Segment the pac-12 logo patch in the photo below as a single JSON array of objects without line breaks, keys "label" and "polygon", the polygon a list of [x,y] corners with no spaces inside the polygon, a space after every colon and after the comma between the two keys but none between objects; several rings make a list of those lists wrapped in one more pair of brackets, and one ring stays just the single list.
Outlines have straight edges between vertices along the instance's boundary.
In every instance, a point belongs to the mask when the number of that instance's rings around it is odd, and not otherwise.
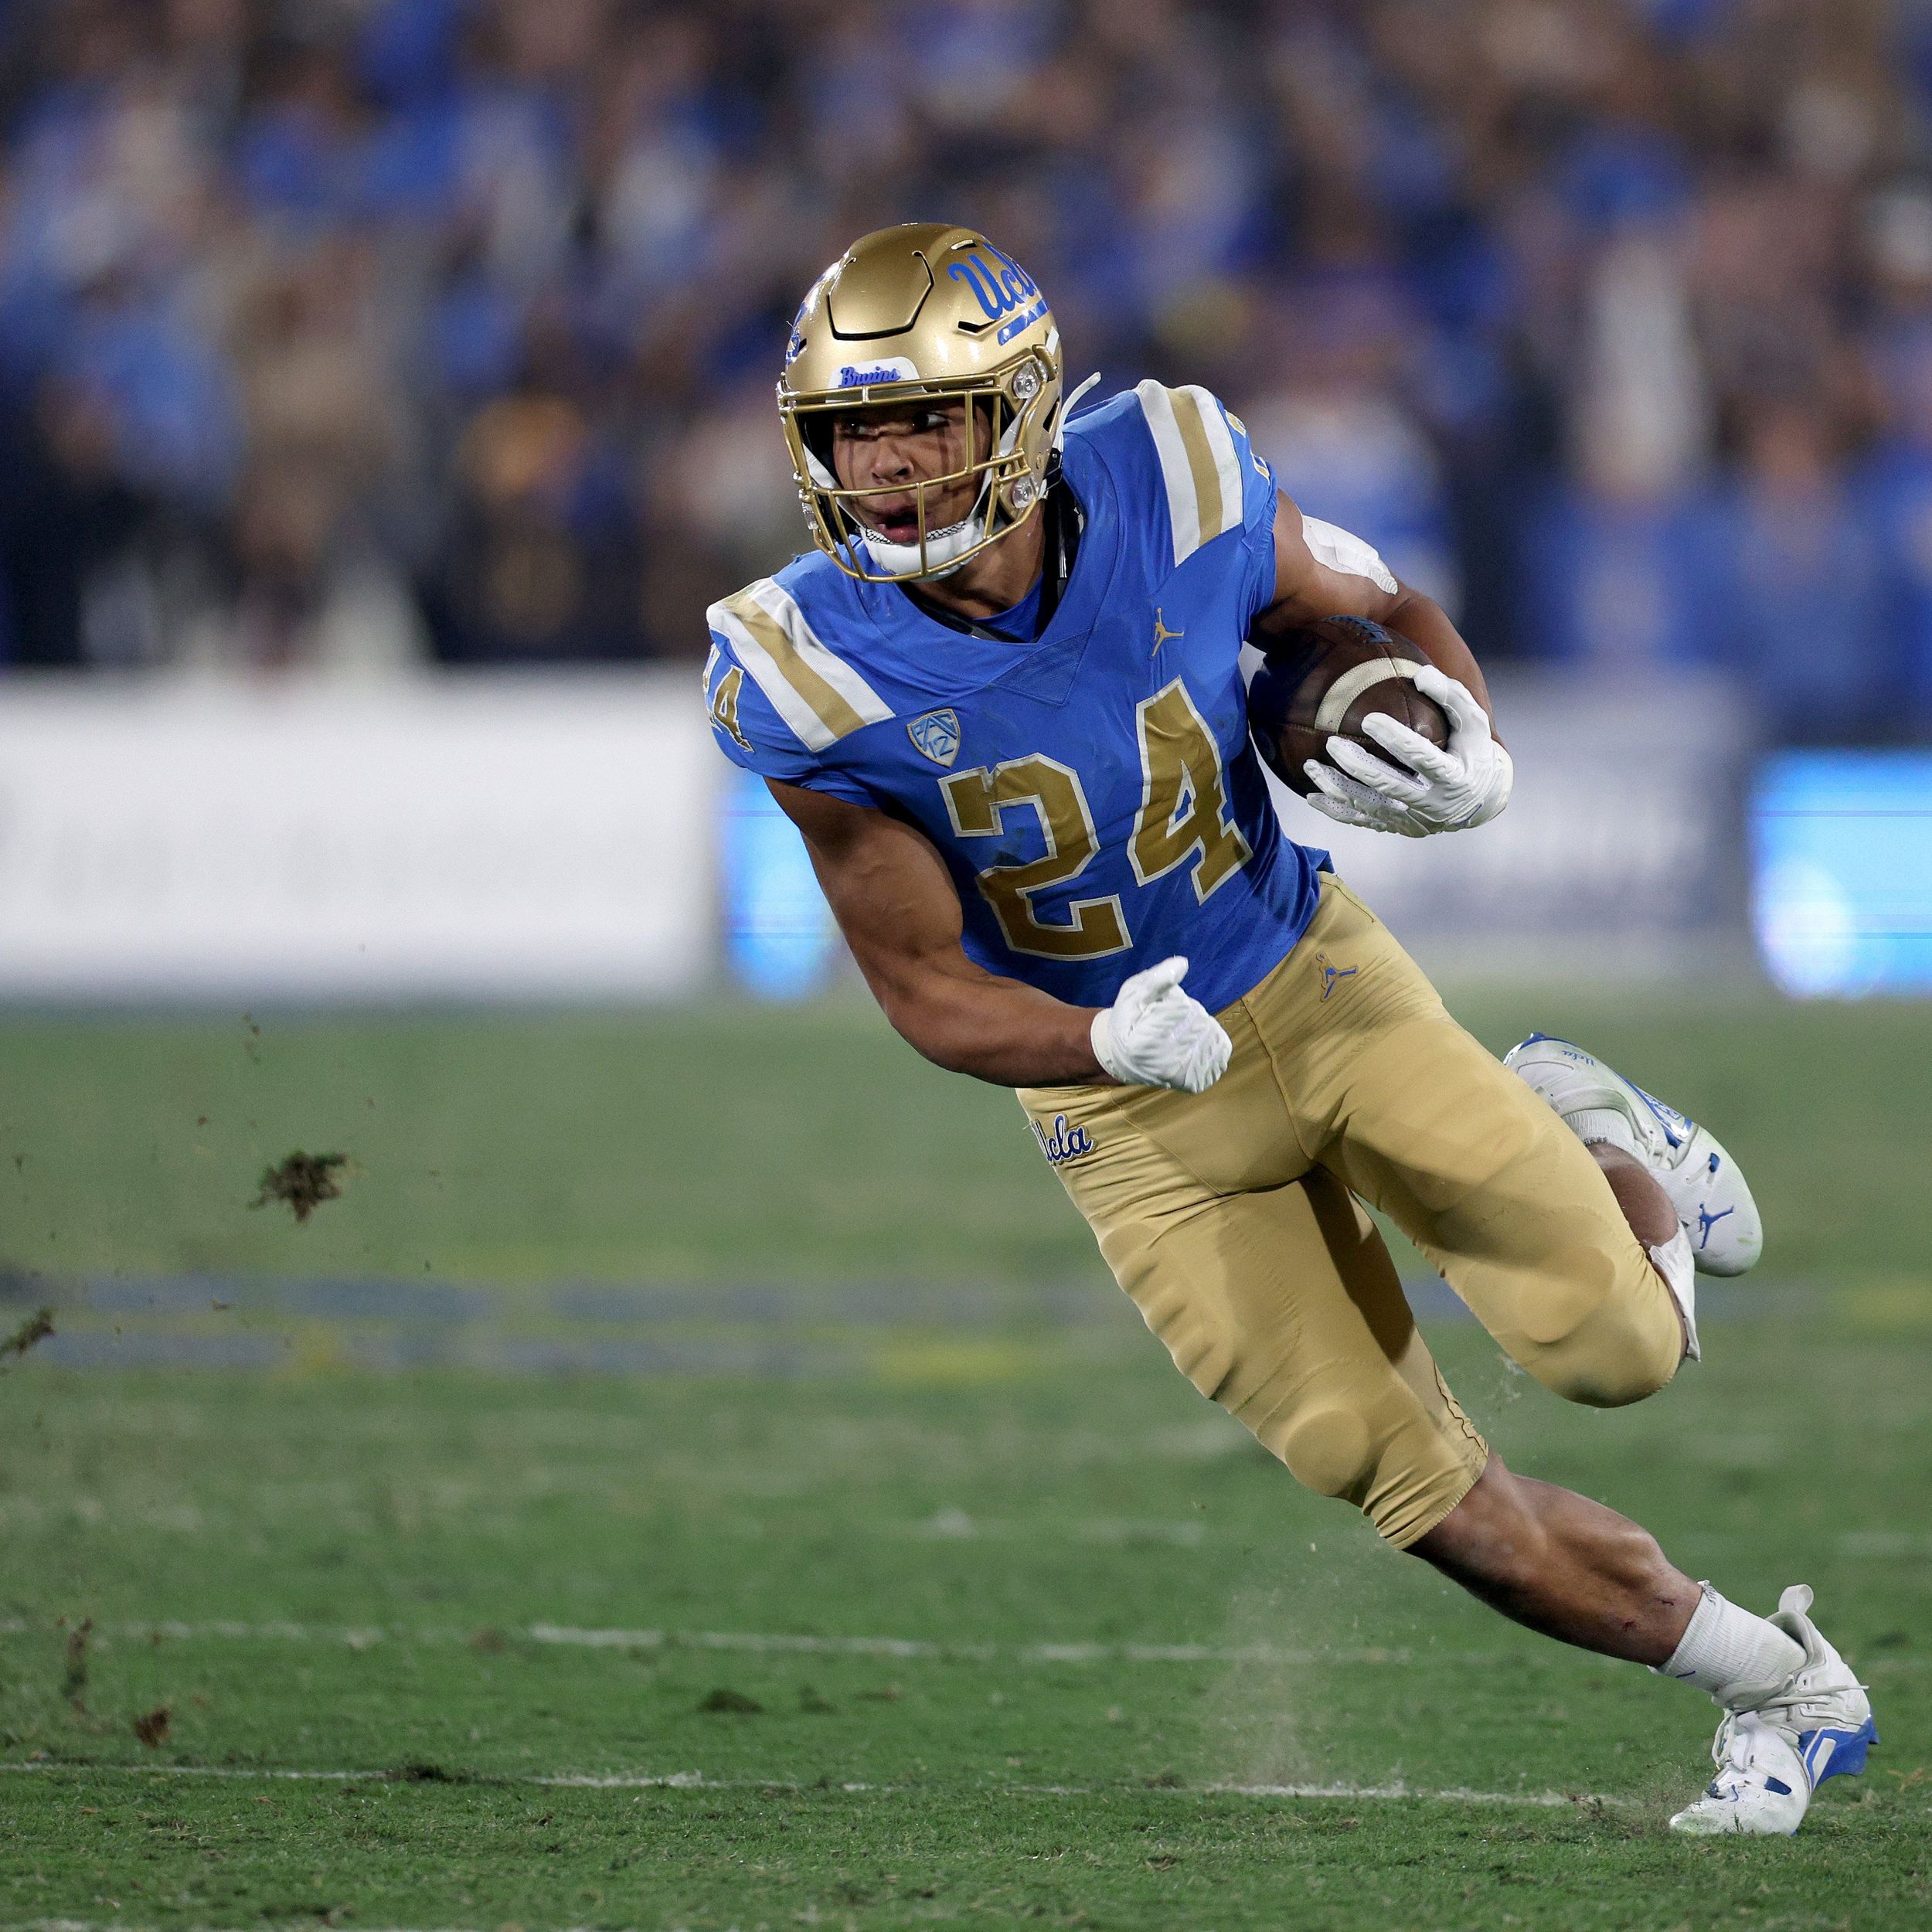
[{"label": "pac-12 logo patch", "polygon": [[906,728],[912,743],[924,757],[947,768],[953,766],[960,750],[961,733],[957,714],[950,708],[931,711],[910,722]]},{"label": "pac-12 logo patch", "polygon": [[1074,1161],[1093,1151],[1095,1144],[1084,1126],[1070,1127],[1066,1114],[1056,1115],[1050,1133],[1036,1121],[1029,1124],[1046,1160],[1055,1167]]}]

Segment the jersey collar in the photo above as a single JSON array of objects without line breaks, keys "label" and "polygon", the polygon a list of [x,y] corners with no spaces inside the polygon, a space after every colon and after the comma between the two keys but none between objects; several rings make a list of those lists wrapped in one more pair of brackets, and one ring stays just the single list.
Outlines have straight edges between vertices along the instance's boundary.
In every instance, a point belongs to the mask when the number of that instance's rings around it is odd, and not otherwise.
[{"label": "jersey collar", "polygon": [[1058,604],[1036,639],[1019,642],[995,636],[980,627],[957,628],[921,607],[896,585],[855,582],[861,604],[890,655],[895,673],[906,684],[935,694],[955,694],[1002,681],[1037,655],[1085,641],[1103,607],[1119,562],[1121,523],[1111,504],[1111,478],[1078,438],[1070,438],[1062,457],[1062,478],[1083,520],[1083,532]]}]

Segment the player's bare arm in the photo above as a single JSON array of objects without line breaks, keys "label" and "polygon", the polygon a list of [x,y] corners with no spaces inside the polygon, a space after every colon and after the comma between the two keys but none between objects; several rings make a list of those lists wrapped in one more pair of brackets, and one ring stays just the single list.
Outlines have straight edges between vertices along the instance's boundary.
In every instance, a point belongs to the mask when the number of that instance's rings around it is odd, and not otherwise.
[{"label": "player's bare arm", "polygon": [[1275,575],[1273,598],[1251,624],[1247,641],[1267,655],[1319,620],[1339,616],[1360,617],[1400,634],[1422,652],[1426,661],[1413,674],[1416,689],[1439,707],[1445,741],[1434,743],[1393,716],[1375,712],[1362,726],[1371,747],[1344,735],[1329,738],[1324,756],[1303,762],[1308,803],[1337,822],[1413,837],[1475,828],[1497,816],[1508,804],[1514,767],[1494,728],[1493,708],[1475,655],[1439,604],[1393,577],[1372,547],[1345,531],[1307,515],[1286,495],[1278,498],[1273,525]]},{"label": "player's bare arm", "polygon": [[1381,624],[1417,644],[1443,672],[1472,692],[1494,722],[1494,707],[1475,654],[1436,600],[1385,573],[1379,577],[1361,569],[1344,569],[1317,556],[1310,543],[1308,520],[1299,506],[1284,493],[1278,500],[1274,527],[1276,574],[1274,600],[1257,617],[1248,641],[1266,653],[1271,642],[1325,616],[1352,614]]},{"label": "player's bare arm", "polygon": [[801,833],[830,905],[869,987],[895,1029],[923,1056],[946,1068],[1003,1085],[1053,1084],[1104,1079],[1090,1039],[1094,1010],[1072,1006],[1015,980],[996,976],[969,960],[961,945],[962,921],[957,896],[942,862],[920,832],[883,813],[801,787],[773,783],[770,791]]},{"label": "player's bare arm", "polygon": [[1110,1009],[1077,1006],[976,964],[964,952],[960,901],[943,862],[921,833],[886,813],[800,787],[771,781],[771,793],[800,831],[835,918],[872,993],[896,1032],[925,1057],[949,1070],[1007,1087],[1055,1086],[1137,1078],[1199,1091],[1226,1066],[1226,1035],[1179,985],[1179,975],[1155,968],[1130,979]]}]

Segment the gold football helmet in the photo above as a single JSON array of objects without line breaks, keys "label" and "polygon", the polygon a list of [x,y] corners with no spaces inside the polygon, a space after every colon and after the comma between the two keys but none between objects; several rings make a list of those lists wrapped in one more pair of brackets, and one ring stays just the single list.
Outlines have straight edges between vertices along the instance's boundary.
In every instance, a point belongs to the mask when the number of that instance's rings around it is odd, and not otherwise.
[{"label": "gold football helmet", "polygon": [[[1039,511],[1060,426],[1063,372],[1058,328],[1036,283],[1019,265],[973,230],[927,223],[883,229],[857,242],[812,285],[796,316],[776,393],[802,505],[815,543],[848,574],[871,582],[904,582],[946,576]],[[911,485],[855,488],[843,487],[832,469],[832,428],[835,415],[858,406],[928,398],[964,400],[965,454],[960,469]],[[869,497],[905,495],[910,488],[917,498],[918,541],[893,543],[859,519],[853,508]],[[968,515],[946,529],[929,528],[927,505],[957,484],[978,479],[980,486]]]}]

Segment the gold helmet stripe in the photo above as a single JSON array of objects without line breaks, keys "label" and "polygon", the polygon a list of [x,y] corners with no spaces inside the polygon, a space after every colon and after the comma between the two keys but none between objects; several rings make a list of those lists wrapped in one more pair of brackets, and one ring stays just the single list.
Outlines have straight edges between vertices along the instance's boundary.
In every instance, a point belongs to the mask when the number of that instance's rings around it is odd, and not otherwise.
[{"label": "gold helmet stripe", "polygon": [[1136,390],[1156,445],[1168,502],[1175,564],[1179,565],[1206,542],[1240,526],[1243,512],[1242,479],[1239,456],[1220,407],[1210,393],[1196,385],[1172,390],[1149,379],[1138,385]]},{"label": "gold helmet stripe", "polygon": [[709,623],[730,639],[743,665],[784,720],[810,750],[821,750],[866,725],[889,719],[893,712],[859,674],[822,645],[794,601],[774,580],[767,578],[709,607]]}]

